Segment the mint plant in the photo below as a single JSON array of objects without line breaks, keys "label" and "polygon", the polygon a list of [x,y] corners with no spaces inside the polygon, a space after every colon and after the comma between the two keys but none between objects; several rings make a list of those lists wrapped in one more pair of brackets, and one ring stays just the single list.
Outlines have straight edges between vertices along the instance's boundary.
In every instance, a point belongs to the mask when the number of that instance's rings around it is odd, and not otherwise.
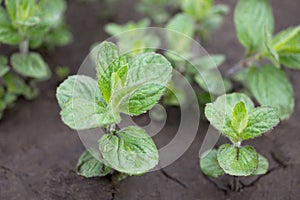
[{"label": "mint plant", "polygon": [[145,52],[154,52],[158,47],[160,43],[159,39],[156,35],[149,33],[146,32],[145,28],[149,27],[150,23],[151,22],[147,19],[143,19],[137,22],[131,22],[131,21],[125,24],[121,25],[114,23],[110,23],[106,25],[105,26],[105,30],[110,36],[115,37],[116,37],[118,46],[122,49],[123,52],[132,52],[129,54],[134,55]]},{"label": "mint plant", "polygon": [[[233,77],[234,80],[242,83],[246,89],[250,92],[260,105],[276,107],[279,111],[281,120],[289,119],[294,109],[293,87],[281,67],[284,66],[293,69],[300,69],[300,26],[290,27],[280,32],[273,37],[274,21],[271,7],[267,0],[239,0],[235,9],[234,20],[238,38],[241,44],[246,48],[246,52],[245,56],[237,66],[228,71],[228,75]],[[265,64],[266,60],[270,62]]]},{"label": "mint plant", "polygon": [[[268,170],[268,162],[266,158],[258,153],[256,151],[252,146],[247,145],[243,146],[242,143],[247,140],[260,136],[265,132],[269,131],[279,123],[279,114],[277,109],[275,108],[264,106],[255,108],[253,103],[249,97],[241,93],[232,93],[218,97],[215,102],[207,104],[205,108],[205,115],[212,125],[224,136],[230,140],[232,144],[224,144],[217,149],[210,150],[201,155],[200,162],[200,167],[203,173],[209,177],[216,178],[225,174],[237,177],[238,176],[243,176],[260,175],[265,174]],[[237,190],[237,185],[235,184],[232,188],[233,190]]]},{"label": "mint plant", "polygon": [[155,24],[160,25],[164,24],[171,17],[170,13],[175,12],[180,8],[180,1],[178,0],[142,0],[137,3],[136,10],[140,13],[150,17],[153,21]]},{"label": "mint plant", "polygon": [[78,161],[77,168],[77,173],[85,177],[89,177],[104,176],[115,171],[127,175],[137,175],[145,173],[155,167],[158,163],[158,151],[153,141],[142,128],[135,126],[126,127],[120,130],[117,125],[121,120],[121,113],[133,116],[137,116],[147,111],[153,107],[162,96],[167,85],[171,78],[172,66],[162,55],[154,53],[143,53],[132,56],[122,55],[115,44],[108,42],[103,42],[96,48],[98,53],[97,72],[97,80],[87,76],[81,75],[77,75],[71,76],[58,86],[56,95],[61,111],[61,117],[64,123],[73,129],[78,130],[90,129],[99,127],[103,129],[105,133],[98,142],[100,148],[96,149],[92,148],[85,151]]},{"label": "mint plant", "polygon": [[19,52],[14,53],[10,58],[10,63],[8,58],[1,56],[0,63],[0,76],[3,80],[0,88],[1,92],[0,103],[1,104],[0,115],[8,107],[12,106],[15,100],[20,96],[30,99],[35,98],[38,94],[38,90],[35,85],[37,81],[49,79],[51,72],[47,64],[39,53],[31,51],[29,50],[38,48],[42,46],[58,46],[67,44],[70,40],[71,36],[64,23],[63,15],[67,6],[63,0],[42,0],[38,1],[32,0],[4,0],[5,8],[0,7],[0,43],[13,46],[19,46]]}]

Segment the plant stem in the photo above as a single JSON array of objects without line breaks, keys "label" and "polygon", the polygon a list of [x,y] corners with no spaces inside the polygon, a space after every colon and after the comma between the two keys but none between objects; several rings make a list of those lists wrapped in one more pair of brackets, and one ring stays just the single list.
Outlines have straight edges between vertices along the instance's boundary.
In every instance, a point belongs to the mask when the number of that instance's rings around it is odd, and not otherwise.
[{"label": "plant stem", "polygon": [[111,124],[107,126],[105,131],[107,132],[105,133],[113,133],[114,132],[116,128],[116,124]]},{"label": "plant stem", "polygon": [[233,185],[232,190],[236,192],[238,192],[239,188],[239,177],[237,176],[233,176]]},{"label": "plant stem", "polygon": [[25,36],[19,45],[19,49],[20,53],[24,55],[28,54],[29,49],[28,44],[28,40]]}]

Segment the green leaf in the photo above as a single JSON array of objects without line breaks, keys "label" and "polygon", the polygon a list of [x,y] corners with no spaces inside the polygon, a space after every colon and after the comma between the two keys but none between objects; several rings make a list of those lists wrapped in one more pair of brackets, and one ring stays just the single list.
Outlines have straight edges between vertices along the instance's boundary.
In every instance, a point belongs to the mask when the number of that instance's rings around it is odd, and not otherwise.
[{"label": "green leaf", "polygon": [[170,20],[166,26],[167,29],[171,29],[167,33],[167,41],[168,49],[178,54],[185,54],[190,51],[191,44],[193,40],[192,39],[194,35],[195,31],[195,28],[194,21],[189,15],[183,14],[178,14]]},{"label": "green leaf", "polygon": [[251,139],[260,135],[270,130],[274,127],[279,123],[279,114],[277,110],[277,109],[269,107],[258,107],[260,108],[255,108],[249,115],[248,125],[247,126],[244,130],[240,136],[243,140]]},{"label": "green leaf", "polygon": [[63,24],[51,31],[46,35],[46,39],[45,39],[48,46],[62,46],[67,45],[71,42],[73,38],[72,35],[68,29],[64,24]]},{"label": "green leaf", "polygon": [[221,65],[225,60],[225,56],[221,54],[217,54],[213,55],[197,58],[196,59],[191,61],[191,63],[196,69],[201,70],[209,70],[214,69]]},{"label": "green leaf", "polygon": [[202,20],[207,16],[211,8],[213,2],[211,1],[213,0],[183,0],[182,2],[182,6],[181,6],[183,11],[191,16],[197,20],[201,21]]},{"label": "green leaf", "polygon": [[18,30],[12,27],[11,22],[11,21],[8,14],[7,13],[4,8],[0,7],[0,42],[5,44],[14,45],[18,44],[21,40],[21,36],[19,35]]},{"label": "green leaf", "polygon": [[248,112],[246,107],[244,103],[244,102],[240,101],[242,102],[237,103],[234,107],[234,109],[232,115],[231,124],[232,128],[240,134],[246,127],[248,123]]},{"label": "green leaf", "polygon": [[230,81],[226,79],[223,79],[220,74],[219,71],[213,70],[203,70],[199,72],[201,73],[197,73],[195,77],[195,80],[201,88],[210,93],[216,95],[220,95],[225,93],[231,90],[232,89],[232,85]]},{"label": "green leaf", "polygon": [[300,26],[296,26],[298,27],[291,27],[287,29],[282,31],[275,36],[272,41],[272,47],[278,52],[281,64],[287,67],[295,69],[299,69],[300,67]]},{"label": "green leaf", "polygon": [[8,65],[7,66],[8,62],[8,59],[4,56],[0,55],[0,77],[4,76],[10,69]]},{"label": "green leaf", "polygon": [[150,170],[155,167],[158,163],[158,151],[153,141],[142,128],[136,127],[131,126],[116,132],[113,134],[107,134],[102,137],[99,141],[99,147],[104,159],[109,165],[109,166],[118,171],[132,175],[142,174]]},{"label": "green leaf", "polygon": [[282,53],[278,56],[280,56],[280,63],[286,67],[294,69],[300,69],[300,54],[292,54],[286,53]]},{"label": "green leaf", "polygon": [[291,115],[294,109],[294,104],[293,91],[292,86],[287,77],[285,73],[279,69],[269,65],[257,68],[254,67],[250,68],[248,75],[248,80],[249,88],[251,92],[256,99],[261,105],[274,107],[278,109],[280,114],[280,119],[283,120],[288,119]]},{"label": "green leaf", "polygon": [[[113,94],[112,81],[113,77],[111,76],[115,73],[117,73],[120,79],[124,76],[126,82],[127,75],[126,77],[125,74],[127,74],[128,68],[127,64],[126,59],[125,57],[119,57],[121,58],[117,58],[111,62],[107,68],[100,75],[98,83],[103,96],[106,102],[109,103],[111,99],[111,95]],[[123,72],[125,69],[125,73]]]},{"label": "green leaf", "polygon": [[25,54],[16,53],[12,55],[11,59],[11,63],[14,70],[20,74],[27,77],[41,79],[45,79],[49,78],[50,74],[50,71],[48,66],[40,55],[41,54],[35,53],[30,53],[25,55]]},{"label": "green leaf", "polygon": [[60,106],[62,110],[60,114],[64,123],[70,127],[70,128],[79,130],[100,127],[109,124],[115,123],[119,123],[121,117],[117,114],[112,113],[110,108],[106,104],[97,85],[97,81],[89,77],[85,76],[78,75],[76,76],[71,76],[62,83],[57,89],[56,97]]},{"label": "green leaf", "polygon": [[250,175],[262,175],[267,173],[269,165],[268,160],[263,156],[259,154],[258,155],[258,165],[257,169]]},{"label": "green leaf", "polygon": [[98,66],[97,68],[99,77],[101,78],[102,75],[108,70],[109,70],[109,66],[114,62],[112,61],[119,59],[120,55],[120,52],[117,46],[114,44],[110,42],[105,42],[107,41],[103,42],[100,45],[96,47],[97,51],[98,59]]},{"label": "green leaf", "polygon": [[265,57],[269,58],[277,68],[280,68],[280,65],[279,56],[276,50],[272,47],[271,42],[271,35],[265,31],[264,32],[264,43],[266,51],[266,53]]},{"label": "green leaf", "polygon": [[282,31],[275,35],[275,36],[272,40],[272,47],[279,53],[283,52],[286,53],[300,53],[300,24],[299,26],[293,27],[291,27]]},{"label": "green leaf", "polygon": [[225,94],[219,97],[212,103],[210,103],[206,104],[205,111],[205,115],[210,122],[212,126],[213,126],[226,136],[230,138],[238,141],[239,139],[238,134],[231,126],[232,112],[233,114],[234,107],[236,104],[242,101],[249,112],[254,109],[254,105],[250,98],[245,95],[241,93],[234,93],[230,94]]},{"label": "green leaf", "polygon": [[229,144],[223,144],[219,149],[217,154],[217,158],[220,166],[225,172],[226,173],[233,176],[246,176],[250,175],[257,169],[258,165],[258,155],[254,148],[250,146],[236,147]]},{"label": "green leaf", "polygon": [[87,178],[105,176],[110,173],[111,169],[102,162],[100,157],[96,155],[98,155],[98,154],[95,149],[89,149],[84,152],[79,159],[77,164],[76,166],[76,170],[77,174],[83,176]]},{"label": "green leaf", "polygon": [[37,14],[37,16],[41,19],[41,23],[42,25],[50,27],[58,23],[62,17],[64,12],[66,8],[66,4],[64,0],[40,0],[38,4],[39,10],[39,11]]},{"label": "green leaf", "polygon": [[20,2],[17,0],[5,0],[5,5],[8,12],[12,20],[15,20],[16,19],[17,9],[17,4]]},{"label": "green leaf", "polygon": [[111,98],[113,108],[117,109],[121,112],[131,115],[138,115],[145,112],[153,107],[157,102],[163,94],[165,88],[169,82],[171,78],[172,68],[171,64],[162,55],[153,53],[145,53],[136,56],[132,58],[128,64],[129,65],[127,81],[123,89],[115,90]]},{"label": "green leaf", "polygon": [[235,9],[234,18],[235,25],[239,41],[243,45],[247,48],[249,53],[251,53],[254,51],[258,51],[263,50],[264,31],[265,29],[266,33],[272,35],[274,26],[272,10],[267,0],[239,0],[237,5]]},{"label": "green leaf", "polygon": [[5,84],[7,88],[6,99],[7,103],[10,104],[14,102],[16,98],[16,96],[21,95],[25,97],[25,99],[30,100],[31,100],[38,96],[39,91],[38,90],[34,85],[27,85],[24,80],[17,76],[10,73],[6,73],[3,77]]},{"label": "green leaf", "polygon": [[224,171],[223,170],[219,165],[217,158],[217,152],[219,152],[215,149],[211,149],[213,150],[208,150],[207,152],[203,153],[203,154],[200,159],[200,167],[203,173],[208,176],[214,178],[216,178],[220,176],[224,175]]}]

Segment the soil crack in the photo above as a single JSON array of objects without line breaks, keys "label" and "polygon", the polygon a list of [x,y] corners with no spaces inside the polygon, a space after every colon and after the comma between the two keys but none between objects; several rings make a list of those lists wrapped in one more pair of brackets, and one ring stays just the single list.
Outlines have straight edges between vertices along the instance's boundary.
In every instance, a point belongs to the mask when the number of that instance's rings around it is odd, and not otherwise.
[{"label": "soil crack", "polygon": [[187,185],[178,179],[174,177],[169,174],[163,169],[160,170],[165,177],[170,180],[176,183],[182,187],[185,188],[187,188]]}]

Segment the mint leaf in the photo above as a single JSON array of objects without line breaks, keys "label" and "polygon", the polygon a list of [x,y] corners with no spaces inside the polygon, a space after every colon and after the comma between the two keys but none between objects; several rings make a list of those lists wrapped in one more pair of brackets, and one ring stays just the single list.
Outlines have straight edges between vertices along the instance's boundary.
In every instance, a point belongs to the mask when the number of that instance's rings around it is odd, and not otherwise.
[{"label": "mint leaf", "polygon": [[125,85],[122,89],[114,91],[111,100],[111,104],[113,108],[121,112],[131,115],[138,115],[145,112],[153,107],[157,102],[163,94],[165,88],[169,82],[171,78],[172,68],[171,64],[165,58],[159,54],[151,53],[145,53],[136,56],[132,58],[128,64],[127,81]]},{"label": "mint leaf", "polygon": [[181,6],[183,11],[191,16],[197,20],[202,21],[208,14],[212,6],[212,0],[183,0],[182,2],[182,6]]},{"label": "mint leaf", "polygon": [[46,26],[50,27],[57,24],[61,19],[66,9],[66,4],[64,0],[40,0],[37,5],[39,9],[37,14],[36,14],[41,20],[41,24]]},{"label": "mint leaf", "polygon": [[280,56],[280,63],[286,67],[293,69],[300,69],[300,54],[283,53],[281,53]]},{"label": "mint leaf", "polygon": [[5,44],[14,45],[18,44],[21,40],[22,39],[18,32],[18,30],[12,27],[10,18],[8,14],[4,8],[0,7],[0,42]]},{"label": "mint leaf", "polygon": [[84,152],[79,159],[77,164],[76,167],[76,173],[87,178],[95,177],[104,176],[110,173],[111,169],[102,162],[100,157],[96,155],[98,155],[98,154],[95,149],[89,149]]},{"label": "mint leaf", "polygon": [[208,92],[214,95],[220,95],[225,93],[231,90],[232,89],[232,85],[230,81],[226,79],[223,79],[218,71],[214,70],[202,70],[201,72],[196,74],[195,79],[196,83],[203,89]]},{"label": "mint leaf", "polygon": [[86,76],[77,75],[75,76],[71,76],[62,83],[57,89],[56,97],[60,106],[62,110],[60,114],[64,123],[70,127],[70,128],[79,130],[100,127],[108,124],[117,123],[120,121],[120,115],[113,113],[109,107],[107,107],[106,103],[101,95],[101,93],[95,80],[91,78]]},{"label": "mint leaf", "polygon": [[298,27],[291,27],[278,33],[272,40],[272,46],[277,52],[279,54],[280,62],[283,65],[290,68],[299,69],[300,67],[300,38],[300,26],[296,26]]},{"label": "mint leaf", "polygon": [[274,26],[272,10],[267,0],[239,0],[237,5],[235,9],[234,18],[235,25],[239,41],[243,45],[247,48],[249,53],[251,53],[254,51],[259,51],[263,50],[263,45],[264,31],[265,29],[266,33],[272,35]]},{"label": "mint leaf", "polygon": [[238,133],[232,128],[231,124],[232,114],[234,110],[234,106],[238,103],[242,101],[249,112],[253,109],[254,109],[254,105],[250,98],[245,95],[241,93],[233,93],[231,94],[225,94],[219,97],[212,103],[210,103],[206,104],[205,111],[205,115],[212,125],[222,133],[231,139],[238,140]]},{"label": "mint leaf", "polygon": [[113,63],[113,61],[118,60],[120,56],[120,52],[118,48],[114,43],[108,42],[104,41],[106,42],[103,42],[92,51],[97,51],[98,58],[97,56],[98,65],[97,69],[98,73],[98,77],[100,78],[106,73],[108,73],[105,71],[109,71],[108,75],[109,74],[111,75],[112,72],[117,70],[112,70],[111,68],[116,69],[114,68],[118,68],[114,65],[112,65]]},{"label": "mint leaf", "polygon": [[234,107],[234,109],[232,115],[231,124],[232,128],[240,134],[246,127],[248,123],[248,112],[246,107],[244,103],[244,102],[240,101],[242,102],[237,103]]},{"label": "mint leaf", "polygon": [[293,111],[294,107],[294,103],[293,92],[292,86],[287,77],[285,73],[279,69],[269,65],[257,68],[254,67],[250,68],[248,75],[248,80],[249,88],[251,92],[258,102],[263,106],[269,106],[277,108],[279,111],[281,121],[282,120],[288,119],[291,115]]},{"label": "mint leaf", "polygon": [[225,144],[218,148],[217,158],[220,166],[225,172],[226,173],[233,176],[247,176],[251,174],[257,169],[258,165],[258,155],[254,148],[250,146],[237,147],[227,144]]},{"label": "mint leaf", "polygon": [[221,65],[225,60],[225,56],[221,54],[217,54],[213,55],[197,58],[191,61],[191,64],[197,69],[202,71],[203,70],[207,70],[214,69]]},{"label": "mint leaf", "polygon": [[264,33],[264,44],[266,49],[266,53],[265,57],[269,58],[277,68],[280,68],[280,65],[279,56],[277,52],[273,47],[271,44],[271,36],[269,32],[268,34],[265,30]]},{"label": "mint leaf", "polygon": [[158,151],[153,141],[142,128],[136,127],[131,126],[118,131],[113,134],[105,134],[99,141],[99,147],[104,159],[110,166],[118,171],[132,175],[142,174],[146,172],[155,167],[158,163]]},{"label": "mint leaf", "polygon": [[250,175],[262,175],[267,173],[269,165],[268,160],[263,156],[259,154],[258,155],[258,165],[257,169]]},{"label": "mint leaf", "polygon": [[[112,61],[106,69],[101,74],[98,81],[99,86],[103,96],[106,102],[108,103],[110,102],[112,93],[114,92],[112,88],[112,75],[113,73],[117,73],[120,79],[124,76],[123,85],[125,81],[126,83],[127,78],[127,74],[128,68],[127,64],[126,59],[125,57],[119,57]],[[119,69],[121,71],[118,73]],[[125,69],[125,73],[124,71]]]},{"label": "mint leaf", "polygon": [[244,130],[240,136],[243,140],[251,139],[260,135],[270,130],[274,127],[279,123],[279,114],[277,110],[277,109],[269,107],[258,107],[260,108],[255,108],[249,115],[248,125],[247,126]]},{"label": "mint leaf", "polygon": [[279,53],[283,52],[288,53],[299,53],[300,51],[300,46],[299,42],[300,38],[300,24],[299,26],[293,27],[291,27],[282,31],[275,35],[273,39],[272,40],[272,47]]},{"label": "mint leaf", "polygon": [[213,149],[206,152],[202,154],[204,155],[201,155],[200,162],[200,167],[203,173],[208,176],[214,178],[216,178],[220,176],[224,175],[224,171],[223,170],[219,165],[217,158],[217,152],[219,152],[215,149]]},{"label": "mint leaf", "polygon": [[35,53],[30,53],[25,55],[25,54],[16,53],[12,55],[11,59],[11,63],[14,70],[18,73],[24,76],[39,79],[45,79],[49,78],[51,72],[48,66],[40,55],[41,54]]},{"label": "mint leaf", "polygon": [[195,28],[194,21],[189,15],[183,14],[177,14],[170,20],[166,26],[167,29],[170,29],[167,34],[167,41],[168,49],[180,55],[185,54],[190,51],[192,40],[191,38],[193,38],[195,32]]}]

